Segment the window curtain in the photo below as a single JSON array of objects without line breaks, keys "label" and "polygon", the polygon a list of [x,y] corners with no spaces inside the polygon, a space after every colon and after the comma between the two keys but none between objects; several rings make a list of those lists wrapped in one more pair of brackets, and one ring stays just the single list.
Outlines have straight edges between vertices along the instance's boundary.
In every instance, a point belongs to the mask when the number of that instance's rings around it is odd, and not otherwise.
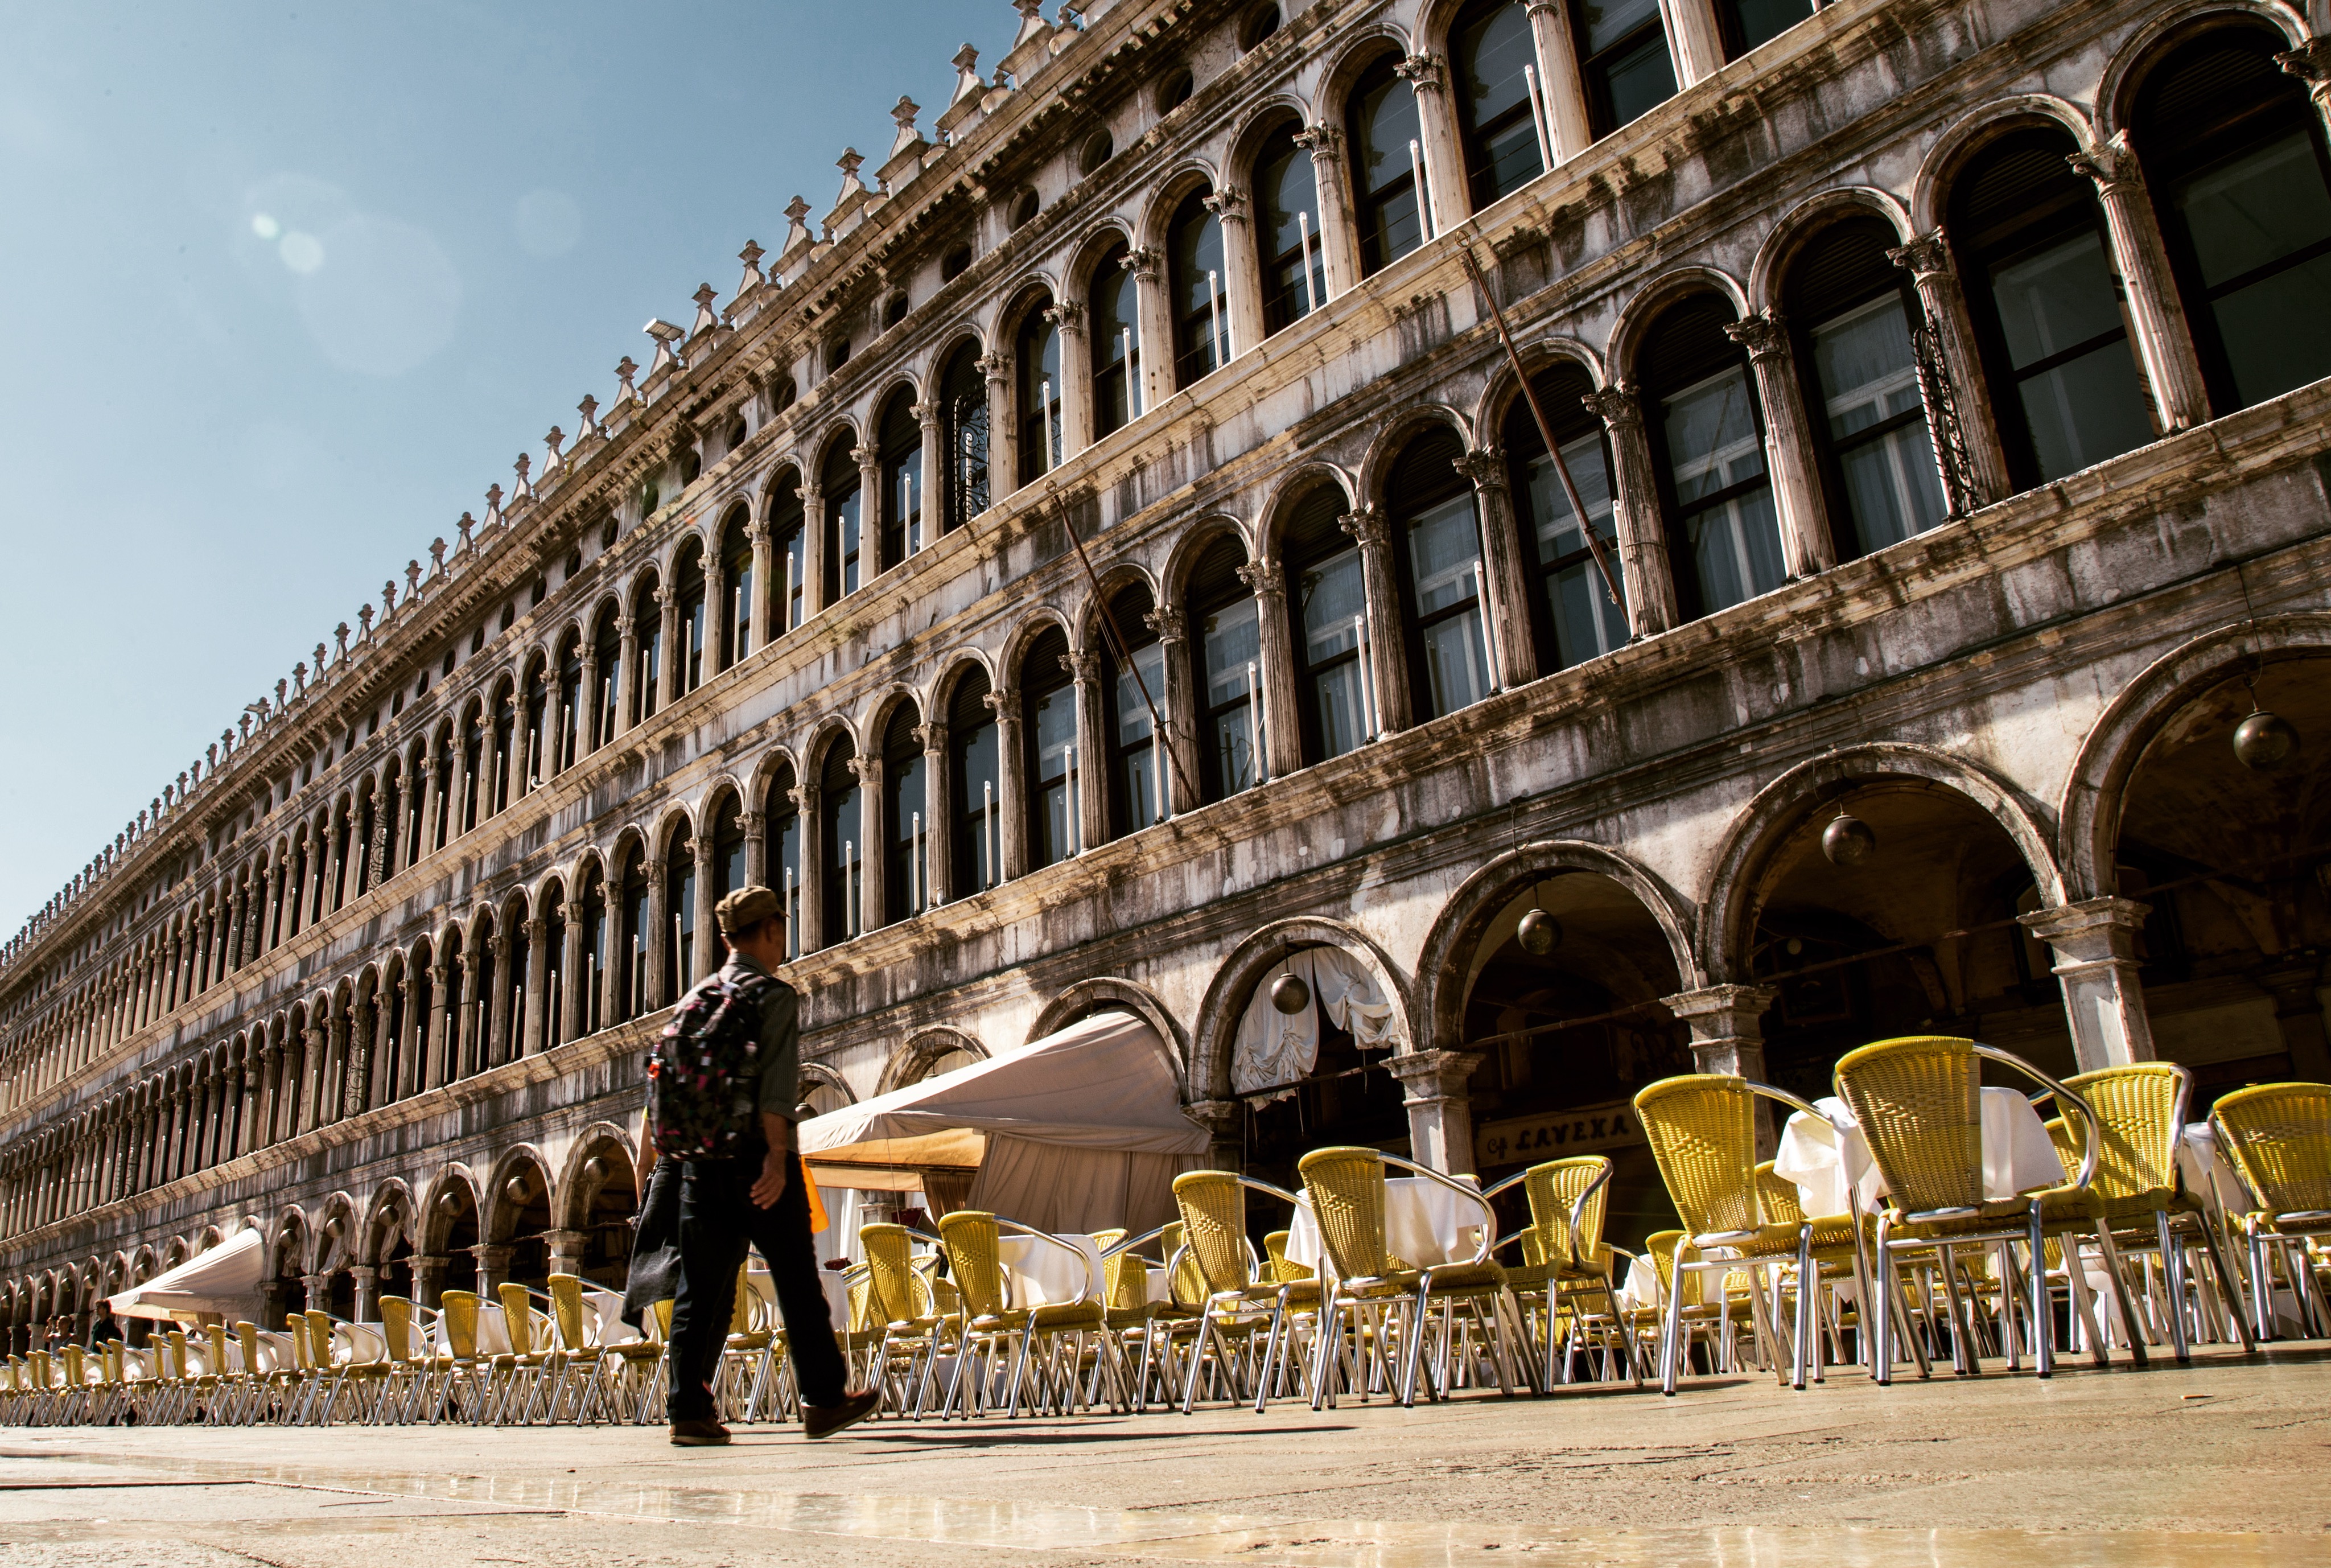
[{"label": "window curtain", "polygon": [[[1235,1034],[1232,1074],[1234,1091],[1242,1096],[1275,1085],[1289,1084],[1308,1074],[1318,1061],[1321,1009],[1336,1025],[1350,1032],[1360,1050],[1384,1050],[1394,1044],[1394,1009],[1365,968],[1337,948],[1323,946],[1301,950],[1259,984]],[[1311,1001],[1303,1010],[1291,1015],[1280,1012],[1270,999],[1270,988],[1280,973],[1298,974],[1310,986]],[[1292,1096],[1293,1089],[1280,1089],[1258,1102],[1267,1104]]]}]

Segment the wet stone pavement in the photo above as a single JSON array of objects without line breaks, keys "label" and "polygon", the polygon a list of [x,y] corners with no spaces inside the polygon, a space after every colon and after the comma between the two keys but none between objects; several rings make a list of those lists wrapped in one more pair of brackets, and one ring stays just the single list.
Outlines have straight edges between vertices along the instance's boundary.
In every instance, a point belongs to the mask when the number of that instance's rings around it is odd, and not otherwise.
[{"label": "wet stone pavement", "polygon": [[675,1450],[648,1429],[0,1429],[0,1568],[91,1563],[160,1568],[405,1568],[406,1564],[905,1564],[1248,1563],[1397,1568],[1411,1564],[1852,1564],[1867,1568],[2331,1563],[2331,1349],[2280,1347],[2256,1361],[2203,1350],[2191,1368],[2064,1370],[2050,1383],[2002,1373],[1877,1389],[1851,1369],[1800,1395],[1756,1378],[1693,1380],[1678,1400],[1595,1385],[1542,1400],[1470,1396],[1417,1411],[1350,1402],[1316,1416],[1301,1406],[1051,1421],[876,1423],[816,1445],[792,1428],[744,1428],[728,1449]]}]

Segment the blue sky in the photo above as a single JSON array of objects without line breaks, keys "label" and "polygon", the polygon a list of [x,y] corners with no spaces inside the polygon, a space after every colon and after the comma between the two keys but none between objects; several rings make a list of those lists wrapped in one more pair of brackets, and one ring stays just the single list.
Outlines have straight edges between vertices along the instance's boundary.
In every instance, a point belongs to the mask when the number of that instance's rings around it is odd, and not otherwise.
[{"label": "blue sky", "polygon": [[0,299],[11,368],[0,381],[0,432],[10,477],[0,521],[0,938],[7,936],[274,680],[483,497],[588,392],[608,400],[618,358],[649,359],[648,318],[688,321],[699,281],[729,295],[747,238],[776,250],[796,191],[823,213],[836,193],[845,143],[880,164],[901,92],[920,102],[927,132],[955,79],[947,60],[967,40],[992,71],[1018,20],[1007,0],[509,5],[21,4],[0,4]]}]

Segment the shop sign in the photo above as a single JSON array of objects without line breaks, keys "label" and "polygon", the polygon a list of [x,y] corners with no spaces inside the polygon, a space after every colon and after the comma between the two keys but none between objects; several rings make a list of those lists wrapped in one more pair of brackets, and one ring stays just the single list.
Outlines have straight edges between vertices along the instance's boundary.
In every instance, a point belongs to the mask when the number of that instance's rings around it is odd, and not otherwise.
[{"label": "shop sign", "polygon": [[1645,1142],[1631,1102],[1620,1101],[1482,1124],[1476,1131],[1477,1163],[1482,1169],[1508,1164],[1532,1164],[1549,1160],[1640,1145]]}]

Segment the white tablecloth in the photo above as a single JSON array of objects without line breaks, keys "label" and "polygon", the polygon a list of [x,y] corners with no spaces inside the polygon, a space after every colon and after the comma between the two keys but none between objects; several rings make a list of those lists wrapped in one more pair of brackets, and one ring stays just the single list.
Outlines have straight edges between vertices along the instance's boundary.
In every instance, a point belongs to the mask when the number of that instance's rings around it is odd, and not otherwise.
[{"label": "white tablecloth", "polygon": [[2241,1180],[2217,1146],[2212,1125],[2206,1121],[2185,1126],[2176,1151],[2176,1162],[2184,1190],[2214,1204],[2220,1211],[2237,1215],[2249,1212],[2251,1202]]},{"label": "white tablecloth", "polygon": [[[1423,1176],[1385,1180],[1386,1252],[1416,1268],[1471,1259],[1479,1250],[1484,1213],[1482,1204]],[[1299,1199],[1285,1251],[1289,1261],[1318,1270],[1323,1249],[1308,1192]]]},{"label": "white tablecloth", "polygon": [[476,1352],[481,1356],[510,1354],[511,1347],[503,1309],[500,1304],[480,1301],[478,1311]]},{"label": "white tablecloth", "polygon": [[385,1362],[389,1358],[385,1333],[378,1326],[367,1324],[342,1323],[334,1326],[335,1360],[337,1364],[368,1364]]},{"label": "white tablecloth", "polygon": [[1012,1288],[1011,1305],[1016,1308],[1071,1303],[1086,1299],[1099,1299],[1105,1287],[1100,1246],[1090,1234],[1062,1233],[1058,1240],[1077,1250],[1073,1252],[1039,1237],[1006,1232],[999,1238],[998,1256],[1009,1273]]},{"label": "white tablecloth", "polygon": [[[1847,1213],[1849,1186],[1865,1212],[1875,1212],[1885,1184],[1851,1110],[1836,1096],[1814,1101],[1820,1117],[1794,1112],[1786,1123],[1774,1162],[1775,1174],[1796,1183],[1805,1213],[1817,1217]],[[2058,1184],[2067,1180],[2044,1124],[2030,1100],[2015,1088],[1985,1087],[1980,1099],[1984,1193],[1988,1200],[2003,1200],[2031,1189]]]},{"label": "white tablecloth", "polygon": [[820,1282],[827,1302],[832,1323],[837,1330],[845,1329],[849,1324],[849,1291],[845,1269],[819,1269]]}]

